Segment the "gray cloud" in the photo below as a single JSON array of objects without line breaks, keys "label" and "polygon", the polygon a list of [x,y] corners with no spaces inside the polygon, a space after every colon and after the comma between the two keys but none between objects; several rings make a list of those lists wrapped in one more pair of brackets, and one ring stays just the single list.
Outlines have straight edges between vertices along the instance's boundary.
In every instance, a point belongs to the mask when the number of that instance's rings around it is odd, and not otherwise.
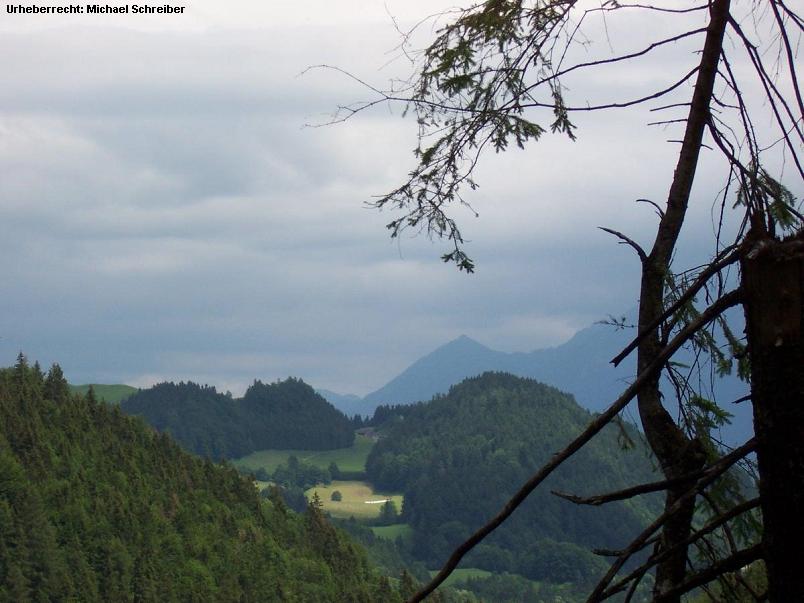
[{"label": "gray cloud", "polygon": [[[149,31],[85,25],[3,35],[0,46],[5,62],[0,99],[0,332],[0,361],[10,365],[19,349],[45,363],[60,362],[72,381],[120,381],[143,385],[159,379],[192,379],[239,391],[254,378],[303,377],[319,387],[364,393],[381,385],[417,357],[463,332],[502,350],[528,350],[558,343],[594,320],[635,306],[638,271],[632,252],[595,228],[599,225],[617,227],[648,245],[654,219],[649,206],[634,207],[636,197],[662,199],[672,174],[675,146],[663,143],[668,133],[643,127],[644,116],[579,117],[579,142],[549,137],[525,150],[487,158],[477,175],[482,186],[469,197],[481,218],[457,210],[479,272],[470,278],[439,262],[443,244],[407,235],[389,242],[384,226],[392,214],[366,210],[364,202],[398,184],[412,165],[415,124],[384,108],[337,127],[304,128],[304,123],[321,122],[337,104],[367,97],[364,89],[328,70],[298,75],[308,64],[342,64],[381,83],[405,70],[383,53],[397,43],[393,28],[374,2],[370,22],[326,26],[322,20],[257,11],[263,20],[249,30],[247,22],[232,23],[237,29],[209,26],[220,17],[213,3],[200,2],[187,31]],[[687,232],[691,258],[710,252],[711,208],[722,174],[703,172],[694,213],[698,225]]]}]

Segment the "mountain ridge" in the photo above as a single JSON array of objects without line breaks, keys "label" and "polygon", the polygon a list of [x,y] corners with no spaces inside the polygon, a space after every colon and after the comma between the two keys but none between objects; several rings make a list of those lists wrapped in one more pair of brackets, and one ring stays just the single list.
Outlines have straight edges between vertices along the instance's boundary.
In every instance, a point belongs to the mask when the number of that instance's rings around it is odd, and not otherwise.
[{"label": "mountain ridge", "polygon": [[[499,371],[538,380],[573,394],[581,405],[592,411],[601,411],[611,400],[601,400],[601,382],[613,381],[621,383],[632,375],[633,369],[628,360],[615,369],[609,363],[609,358],[628,343],[630,333],[624,329],[617,330],[607,325],[597,323],[575,333],[570,339],[556,346],[541,348],[528,352],[505,352],[494,349],[464,334],[453,339],[421,357],[384,385],[361,398],[352,394],[347,395],[321,390],[337,408],[343,398],[348,398],[350,408],[359,409],[358,400],[362,400],[362,414],[371,414],[376,406],[382,404],[405,404],[428,400],[434,395],[446,393],[450,387],[469,377],[473,377],[487,371]],[[584,378],[579,384],[579,372]],[[615,388],[607,387],[612,394]],[[574,366],[568,372],[566,366]]]},{"label": "mountain ridge", "polygon": [[[592,412],[601,412],[622,393],[635,375],[635,358],[633,354],[615,368],[609,360],[629,343],[634,329],[617,328],[608,324],[596,323],[577,332],[562,344],[529,352],[504,352],[495,350],[465,335],[459,336],[418,359],[387,383],[358,401],[351,395],[348,407],[340,408],[338,398],[328,399],[345,413],[370,416],[379,405],[409,404],[430,399],[435,395],[446,394],[451,386],[487,371],[499,371],[526,378],[535,379],[572,395],[581,406]],[[714,380],[714,394],[725,410],[734,415],[732,424],[723,428],[722,435],[727,442],[742,443],[753,433],[751,406],[729,404],[747,394],[748,386],[732,375]]]}]

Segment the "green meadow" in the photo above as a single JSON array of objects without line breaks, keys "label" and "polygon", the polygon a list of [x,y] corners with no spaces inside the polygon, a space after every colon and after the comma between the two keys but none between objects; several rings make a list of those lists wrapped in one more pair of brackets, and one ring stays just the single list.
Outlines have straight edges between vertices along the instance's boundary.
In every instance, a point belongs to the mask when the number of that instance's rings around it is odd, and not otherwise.
[{"label": "green meadow", "polygon": [[134,393],[138,391],[137,388],[128,385],[120,384],[84,384],[80,385],[68,385],[71,391],[85,396],[90,387],[93,387],[96,396],[99,400],[102,399],[109,403],[117,404]]},{"label": "green meadow", "polygon": [[[402,510],[403,494],[387,494],[376,492],[369,483],[360,481],[346,481],[334,480],[330,485],[318,485],[308,489],[305,493],[308,499],[312,499],[316,491],[325,511],[330,513],[333,517],[344,518],[354,517],[359,520],[374,519],[378,517],[383,503],[388,499],[393,501],[398,512]],[[331,494],[337,490],[342,494],[342,501],[331,501]]]},{"label": "green meadow", "polygon": [[354,472],[361,472],[365,470],[366,459],[374,443],[370,438],[358,434],[352,447],[340,449],[316,451],[312,450],[277,449],[262,450],[233,461],[235,466],[255,471],[262,467],[269,473],[273,473],[280,464],[286,464],[289,456],[295,456],[301,461],[314,465],[326,470],[332,462],[336,463],[341,471]]}]

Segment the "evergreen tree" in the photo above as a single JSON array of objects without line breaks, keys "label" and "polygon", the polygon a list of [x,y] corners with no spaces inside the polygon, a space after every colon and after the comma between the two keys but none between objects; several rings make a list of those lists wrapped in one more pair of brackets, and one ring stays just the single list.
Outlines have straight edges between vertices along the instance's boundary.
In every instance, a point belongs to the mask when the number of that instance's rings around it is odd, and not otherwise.
[{"label": "evergreen tree", "polygon": [[46,399],[61,403],[65,402],[69,397],[69,390],[68,383],[63,374],[61,367],[57,364],[53,364],[47,375],[44,386],[44,395]]},{"label": "evergreen tree", "polygon": [[369,601],[380,585],[363,552],[331,525],[317,506],[305,517],[288,512],[278,499],[263,503],[251,481],[232,468],[188,455],[167,435],[157,433],[145,424],[87,396],[68,396],[59,370],[54,366],[46,378],[21,355],[13,369],[0,369],[0,602],[97,601],[269,601],[280,591],[285,601]]},{"label": "evergreen tree", "polygon": [[420,585],[407,570],[403,570],[400,577],[399,593],[406,602],[418,589]]},{"label": "evergreen tree", "polygon": [[398,512],[395,504],[393,500],[390,499],[381,505],[379,516],[379,521],[380,525],[392,525],[398,521]]}]

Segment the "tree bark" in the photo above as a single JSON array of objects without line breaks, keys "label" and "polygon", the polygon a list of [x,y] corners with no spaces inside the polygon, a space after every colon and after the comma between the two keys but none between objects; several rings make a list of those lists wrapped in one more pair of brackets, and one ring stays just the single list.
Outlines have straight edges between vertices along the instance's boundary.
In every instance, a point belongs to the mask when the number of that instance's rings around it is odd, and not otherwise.
[{"label": "tree bark", "polygon": [[742,261],[742,283],[752,378],[752,397],[760,479],[759,485],[763,518],[763,545],[769,583],[770,602],[804,601],[804,581],[798,554],[804,541],[804,521],[801,516],[804,505],[804,344],[801,339],[804,328],[804,230],[794,237],[781,241],[766,234],[752,233],[752,247]]}]

